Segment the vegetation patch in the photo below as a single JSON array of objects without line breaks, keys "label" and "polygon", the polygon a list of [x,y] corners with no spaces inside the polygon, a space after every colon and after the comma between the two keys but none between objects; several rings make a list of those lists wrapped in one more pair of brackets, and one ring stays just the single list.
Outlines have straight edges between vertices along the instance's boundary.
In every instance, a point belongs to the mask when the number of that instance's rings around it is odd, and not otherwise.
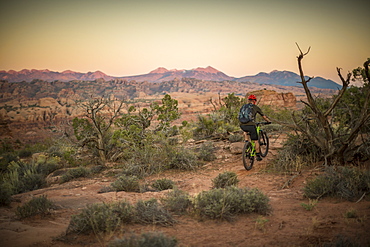
[{"label": "vegetation patch", "polygon": [[368,170],[363,171],[357,168],[343,167],[328,167],[324,173],[309,181],[304,188],[304,195],[309,198],[317,199],[328,196],[339,197],[351,201],[357,200],[370,192],[370,171]]},{"label": "vegetation patch", "polygon": [[161,198],[161,202],[164,206],[164,207],[170,211],[178,214],[182,214],[186,212],[191,206],[192,202],[188,193],[178,189],[176,188],[171,191],[167,193],[167,195],[163,198]]},{"label": "vegetation patch", "polygon": [[224,188],[228,186],[237,186],[237,185],[239,181],[237,177],[236,173],[227,171],[225,172],[220,174],[215,178],[212,181],[213,184],[213,188]]},{"label": "vegetation patch", "polygon": [[206,142],[202,144],[199,149],[198,158],[204,161],[212,161],[216,159],[215,150],[215,148],[212,142]]},{"label": "vegetation patch", "polygon": [[54,208],[55,206],[53,202],[46,198],[48,197],[43,195],[42,196],[33,198],[22,206],[17,207],[16,212],[16,216],[20,218],[21,219],[26,218],[37,215],[41,215],[44,216],[50,213],[50,210]]},{"label": "vegetation patch", "polygon": [[158,190],[159,191],[167,190],[169,189],[173,189],[174,185],[174,183],[173,181],[169,179],[163,178],[164,179],[159,179],[155,181],[152,183],[152,187]]},{"label": "vegetation patch", "polygon": [[118,179],[112,183],[111,182],[111,187],[116,191],[136,192],[140,192],[140,186],[138,177],[134,176],[131,176],[123,175],[119,177],[118,178]]},{"label": "vegetation patch", "polygon": [[174,225],[175,221],[170,213],[164,207],[160,205],[156,199],[152,199],[145,201],[141,200],[137,202],[135,209],[135,220],[137,223],[144,224],[149,224],[165,226],[169,226]]},{"label": "vegetation patch", "polygon": [[122,201],[122,202],[107,204],[96,204],[88,205],[87,208],[83,209],[81,213],[77,215],[73,215],[67,230],[67,233],[75,232],[76,233],[109,233],[115,231],[121,224],[126,223],[130,223],[133,218],[133,208],[128,202]]},{"label": "vegetation patch", "polygon": [[61,176],[61,183],[64,183],[72,180],[77,178],[86,177],[90,174],[90,172],[87,168],[83,167],[76,167],[78,168],[74,168],[67,170],[67,172]]},{"label": "vegetation patch", "polygon": [[213,189],[209,191],[204,191],[199,194],[195,199],[194,203],[195,211],[199,216],[213,219],[232,220],[237,214],[252,213],[267,214],[270,210],[269,200],[267,196],[262,193],[257,189],[242,188],[238,188],[231,186],[224,188]]}]

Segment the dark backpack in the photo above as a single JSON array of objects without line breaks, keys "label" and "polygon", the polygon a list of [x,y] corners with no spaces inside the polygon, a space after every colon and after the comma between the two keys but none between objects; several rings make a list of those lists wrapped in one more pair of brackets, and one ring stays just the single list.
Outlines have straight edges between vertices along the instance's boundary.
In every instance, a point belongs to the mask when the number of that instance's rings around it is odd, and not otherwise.
[{"label": "dark backpack", "polygon": [[241,108],[239,112],[238,118],[240,122],[240,123],[245,124],[251,121],[254,121],[254,118],[252,110],[253,108],[253,104],[244,104]]}]

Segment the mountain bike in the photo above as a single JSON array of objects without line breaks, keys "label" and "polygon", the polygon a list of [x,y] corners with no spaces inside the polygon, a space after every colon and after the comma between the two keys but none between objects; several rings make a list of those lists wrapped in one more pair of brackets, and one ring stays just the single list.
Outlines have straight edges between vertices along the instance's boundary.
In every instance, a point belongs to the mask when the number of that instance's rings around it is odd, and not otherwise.
[{"label": "mountain bike", "polygon": [[[256,154],[255,144],[254,141],[250,141],[250,137],[249,140],[246,140],[242,151],[243,163],[246,170],[251,170],[253,166],[255,160]],[[269,149],[269,139],[267,133],[263,130],[261,129],[260,125],[264,125],[271,124],[271,122],[257,122],[256,125],[256,129],[258,136],[258,140],[261,150],[261,155],[262,157],[266,157],[268,153]],[[250,135],[249,132],[248,135]]]}]

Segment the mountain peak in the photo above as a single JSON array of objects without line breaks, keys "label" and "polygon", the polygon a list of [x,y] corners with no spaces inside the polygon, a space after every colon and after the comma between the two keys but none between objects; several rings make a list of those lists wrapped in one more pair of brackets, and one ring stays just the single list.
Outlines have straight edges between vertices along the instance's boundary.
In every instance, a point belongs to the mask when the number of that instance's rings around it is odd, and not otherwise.
[{"label": "mountain peak", "polygon": [[165,69],[167,68],[162,67],[158,67],[158,68],[150,72],[150,74],[155,74],[153,73],[160,74],[165,73],[169,71],[170,70]]},{"label": "mountain peak", "polygon": [[194,70],[200,72],[212,73],[216,73],[221,72],[216,69],[210,66],[209,66],[205,68],[198,67],[198,68]]},{"label": "mountain peak", "polygon": [[63,74],[71,74],[76,73],[74,71],[70,70],[66,70],[61,73]]}]

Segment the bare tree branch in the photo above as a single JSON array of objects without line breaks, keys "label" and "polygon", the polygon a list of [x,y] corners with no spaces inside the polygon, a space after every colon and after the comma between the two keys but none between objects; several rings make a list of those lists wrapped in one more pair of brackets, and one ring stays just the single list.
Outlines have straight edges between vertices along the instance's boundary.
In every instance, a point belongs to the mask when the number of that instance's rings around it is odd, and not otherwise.
[{"label": "bare tree branch", "polygon": [[338,94],[338,95],[332,103],[331,105],[324,114],[325,117],[327,117],[332,111],[336,106],[342,97],[343,95],[350,83],[350,81],[352,74],[350,73],[347,74],[347,78],[345,81],[341,74],[340,69],[341,68],[337,68],[338,75],[340,78],[342,82],[342,87]]}]

